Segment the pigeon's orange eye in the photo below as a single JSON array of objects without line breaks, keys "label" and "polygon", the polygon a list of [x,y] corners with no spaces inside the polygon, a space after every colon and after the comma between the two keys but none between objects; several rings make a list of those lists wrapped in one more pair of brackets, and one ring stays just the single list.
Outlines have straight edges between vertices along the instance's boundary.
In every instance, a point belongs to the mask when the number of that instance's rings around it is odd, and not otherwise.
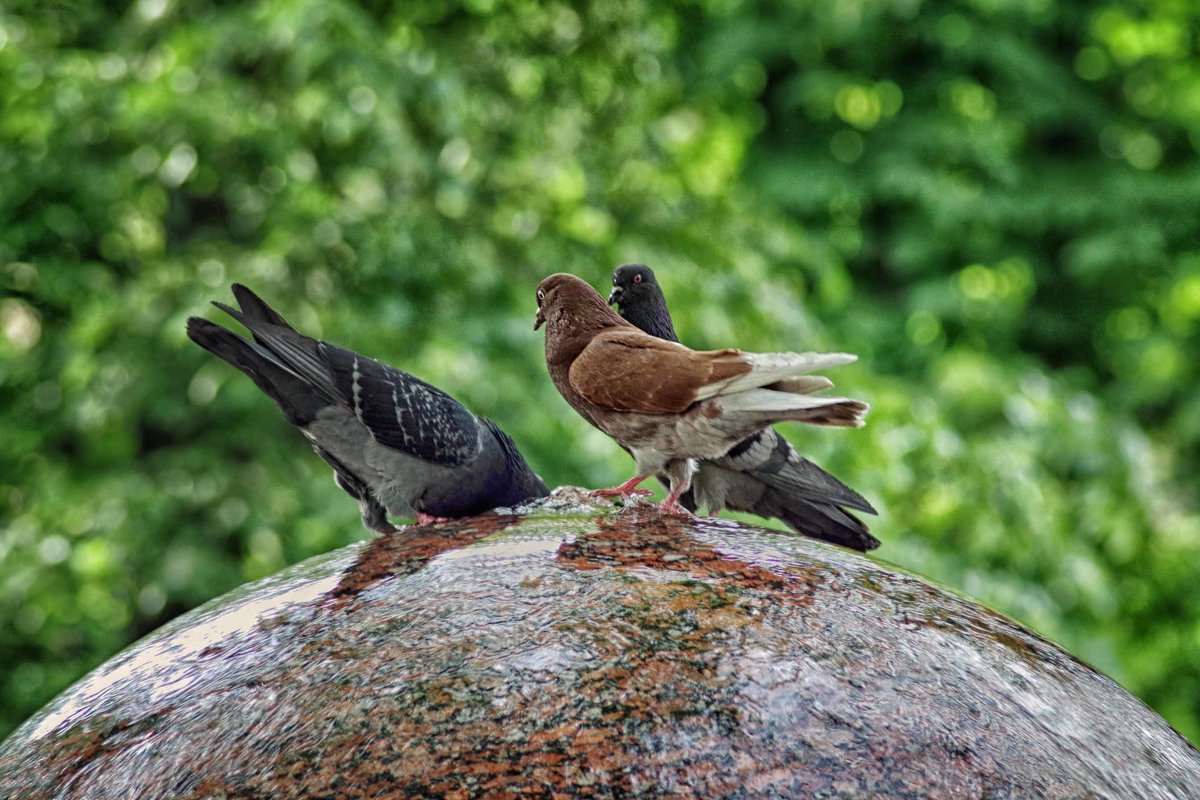
[{"label": "pigeon's orange eye", "polygon": [[637,284],[642,282],[642,275],[640,274],[635,274],[633,278],[633,283]]}]

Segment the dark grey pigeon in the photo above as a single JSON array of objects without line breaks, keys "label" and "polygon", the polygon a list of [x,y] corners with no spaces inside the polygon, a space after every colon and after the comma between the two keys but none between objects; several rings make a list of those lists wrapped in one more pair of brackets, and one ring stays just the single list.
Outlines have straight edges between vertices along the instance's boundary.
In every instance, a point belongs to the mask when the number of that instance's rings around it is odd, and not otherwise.
[{"label": "dark grey pigeon", "polygon": [[[702,506],[715,513],[723,508],[752,513],[767,518],[778,518],[799,533],[862,551],[874,549],[881,543],[869,533],[866,525],[847,509],[876,514],[875,509],[862,496],[807,459],[773,428],[766,428],[735,445],[722,458],[700,461],[690,489],[680,499],[681,504],[693,511]],[[678,339],[662,292],[651,269],[641,264],[626,264],[613,272],[613,290],[608,299],[626,320],[648,334],[677,343]],[[822,379],[804,378],[812,384],[804,387],[790,386],[791,391],[817,392],[832,385]]]},{"label": "dark grey pigeon", "polygon": [[549,494],[546,485],[533,473],[509,436],[488,419],[475,416],[449,395],[409,374],[349,350],[301,335],[247,287],[234,283],[232,290],[242,310],[214,303],[251,330],[252,343],[210,321],[193,317],[186,322],[189,338],[243,372],[280,407],[288,421],[302,430],[320,457],[334,469],[336,484],[361,503],[364,526],[381,533],[395,531],[386,516],[415,518],[421,524],[480,513],[493,508],[513,506]]}]

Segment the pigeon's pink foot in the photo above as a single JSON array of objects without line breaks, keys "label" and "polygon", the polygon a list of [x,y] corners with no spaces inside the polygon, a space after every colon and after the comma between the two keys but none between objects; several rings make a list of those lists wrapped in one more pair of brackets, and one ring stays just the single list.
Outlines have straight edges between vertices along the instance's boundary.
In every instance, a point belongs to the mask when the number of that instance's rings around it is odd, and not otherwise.
[{"label": "pigeon's pink foot", "polygon": [[624,497],[649,497],[654,493],[650,490],[640,489],[635,489],[627,491],[621,491],[619,486],[610,488],[595,490],[590,493],[594,496],[603,498]]},{"label": "pigeon's pink foot", "polygon": [[418,511],[415,518],[418,525],[433,525],[450,522],[452,518],[446,517],[440,517],[427,514]]},{"label": "pigeon's pink foot", "polygon": [[722,509],[720,508],[709,508],[707,514],[707,515],[710,518],[718,517]]},{"label": "pigeon's pink foot", "polygon": [[690,517],[695,515],[690,511],[677,502],[668,499],[663,501],[659,506],[662,513]]},{"label": "pigeon's pink foot", "polygon": [[668,495],[659,507],[662,513],[666,513],[683,516],[693,516],[692,512],[681,506],[678,502],[678,498],[682,494],[683,486],[678,484]]},{"label": "pigeon's pink foot", "polygon": [[591,492],[592,496],[605,498],[614,497],[644,497],[649,496],[653,493],[648,490],[640,490],[636,488],[639,484],[645,480],[649,476],[634,476],[633,478],[615,487],[598,489]]}]

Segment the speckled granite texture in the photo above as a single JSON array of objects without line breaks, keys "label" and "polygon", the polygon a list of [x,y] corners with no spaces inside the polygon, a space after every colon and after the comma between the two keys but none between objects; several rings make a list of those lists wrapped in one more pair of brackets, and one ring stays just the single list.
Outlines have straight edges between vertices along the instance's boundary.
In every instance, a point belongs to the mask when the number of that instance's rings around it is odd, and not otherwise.
[{"label": "speckled granite texture", "polygon": [[1181,798],[1200,795],[1200,754],[1158,717],[1117,685],[1043,640],[991,612],[845,550],[734,523],[662,517],[648,505],[622,510],[572,505],[560,496],[518,515],[484,516],[440,527],[412,528],[318,558],[232,593],[182,617],[111,660],[55,700],[0,745],[0,798],[154,798],[646,797]]}]

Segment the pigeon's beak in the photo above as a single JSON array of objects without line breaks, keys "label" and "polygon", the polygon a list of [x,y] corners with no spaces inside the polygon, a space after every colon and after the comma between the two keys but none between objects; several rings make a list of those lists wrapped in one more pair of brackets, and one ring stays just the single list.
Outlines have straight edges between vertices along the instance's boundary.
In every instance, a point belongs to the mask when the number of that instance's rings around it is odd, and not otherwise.
[{"label": "pigeon's beak", "polygon": [[623,292],[623,288],[619,286],[614,286],[609,296],[607,301],[609,305],[612,305],[619,302]]},{"label": "pigeon's beak", "polygon": [[537,313],[533,330],[535,331],[539,330],[541,326],[545,323],[545,318],[543,314],[542,310],[539,306]]}]

